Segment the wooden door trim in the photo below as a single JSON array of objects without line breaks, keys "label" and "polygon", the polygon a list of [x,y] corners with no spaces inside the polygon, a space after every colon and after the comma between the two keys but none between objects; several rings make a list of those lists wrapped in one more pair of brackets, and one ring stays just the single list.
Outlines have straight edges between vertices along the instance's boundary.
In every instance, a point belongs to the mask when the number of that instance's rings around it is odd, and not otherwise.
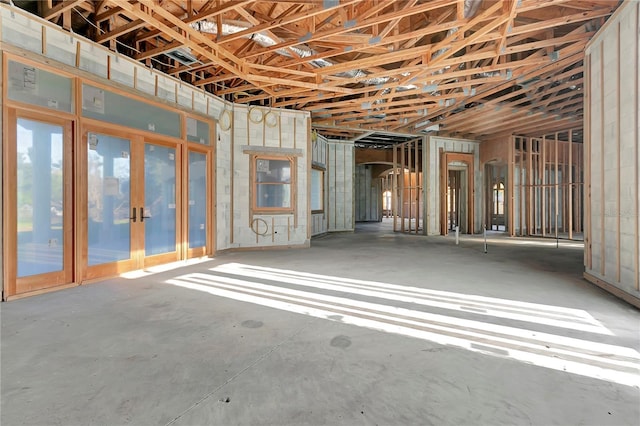
[{"label": "wooden door trim", "polygon": [[474,153],[445,152],[442,148],[440,151],[440,225],[441,235],[448,236],[447,215],[447,195],[448,181],[449,163],[456,161],[466,163],[468,168],[467,179],[468,190],[467,188],[467,208],[468,206],[467,225],[468,233],[472,235],[475,231],[474,227],[475,211],[474,201],[475,199],[475,190],[474,181],[475,177],[474,162]]},{"label": "wooden door trim", "polygon": [[[184,232],[182,242],[184,249],[184,259],[196,258],[211,255],[213,252],[213,209],[212,174],[213,176],[212,167],[213,155],[210,147],[206,146],[191,144],[185,144],[184,148],[183,167],[183,179],[182,186],[183,190],[182,209],[183,218],[182,225]],[[205,247],[189,248],[189,217],[188,213],[189,205],[189,161],[188,157],[190,152],[194,152],[205,155],[206,169],[205,182],[207,190],[206,193],[206,217],[205,215],[206,226]]]},{"label": "wooden door trim", "polygon": [[95,126],[82,120],[80,127],[80,141],[77,156],[82,167],[78,169],[78,205],[76,211],[78,218],[79,233],[83,236],[80,242],[79,253],[79,267],[81,274],[77,280],[83,282],[100,278],[104,278],[139,269],[139,261],[136,257],[136,251],[134,234],[135,228],[131,227],[130,242],[131,258],[106,264],[88,265],[88,200],[87,195],[88,187],[87,168],[88,142],[87,138],[89,133],[111,136],[128,140],[130,144],[130,205],[135,195],[133,168],[135,141],[136,135],[112,129],[105,125]]},{"label": "wooden door trim", "polygon": [[[3,205],[6,206],[3,217],[3,253],[14,253],[14,256],[4,255],[3,265],[4,297],[8,298],[16,295],[74,283],[73,264],[74,260],[73,233],[73,130],[73,121],[66,117],[59,117],[55,115],[13,107],[4,107],[5,118],[3,130],[6,136],[3,151],[4,164],[3,171]],[[62,166],[63,174],[63,209],[62,234],[63,262],[62,271],[58,271],[20,278],[17,277],[17,196],[16,192],[17,176],[17,121],[20,117],[33,121],[61,126],[63,130],[63,162]]]},{"label": "wooden door trim", "polygon": [[145,171],[144,167],[145,145],[150,144],[175,149],[174,167],[175,169],[175,195],[174,193],[176,220],[175,251],[147,256],[145,255],[144,238],[144,226],[138,227],[140,231],[140,238],[137,245],[139,249],[141,263],[140,267],[148,267],[173,262],[184,259],[183,244],[185,230],[183,226],[182,210],[185,208],[182,204],[183,198],[183,187],[184,176],[182,164],[183,162],[183,144],[179,142],[171,142],[161,139],[159,140],[145,135],[140,137],[139,148],[140,152],[136,161],[140,163],[135,165],[138,175],[136,178],[138,193],[138,202],[141,206],[145,204]]}]

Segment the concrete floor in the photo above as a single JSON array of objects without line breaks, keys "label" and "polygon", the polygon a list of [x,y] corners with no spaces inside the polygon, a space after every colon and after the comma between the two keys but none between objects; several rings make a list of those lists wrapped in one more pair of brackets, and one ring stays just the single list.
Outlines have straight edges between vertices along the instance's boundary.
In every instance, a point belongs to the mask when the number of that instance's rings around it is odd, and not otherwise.
[{"label": "concrete floor", "polygon": [[313,240],[311,249],[230,253],[202,263],[133,278],[122,278],[1,304],[1,425],[265,425],[448,425],[551,424],[640,425],[640,312],[581,279],[582,246],[569,242],[515,240],[492,234],[487,255],[479,238],[463,238],[458,247],[452,238],[392,234],[386,224],[363,224],[355,234],[336,234]]}]

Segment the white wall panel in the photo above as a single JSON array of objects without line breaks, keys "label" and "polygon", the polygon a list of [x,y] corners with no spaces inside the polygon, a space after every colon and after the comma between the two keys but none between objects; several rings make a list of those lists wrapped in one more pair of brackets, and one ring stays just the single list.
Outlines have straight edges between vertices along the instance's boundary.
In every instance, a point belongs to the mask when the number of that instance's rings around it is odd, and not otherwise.
[{"label": "white wall panel", "polygon": [[353,143],[344,141],[328,140],[328,166],[327,164],[329,202],[327,207],[328,227],[328,232],[345,231],[353,231],[355,227],[354,214],[354,171],[355,163]]},{"label": "white wall panel", "polygon": [[[311,219],[308,208],[308,154],[309,135],[307,121],[310,113],[259,107],[249,108],[245,105],[227,104],[214,105],[210,104],[210,113],[220,110],[218,128],[220,139],[217,143],[216,158],[217,200],[217,250],[257,247],[282,246],[308,245],[307,228]],[[296,181],[295,214],[251,214],[251,197],[250,154],[254,150],[277,155],[296,154]],[[225,130],[227,117],[232,117],[229,128]],[[270,120],[274,117],[273,121],[265,122],[265,118]]]},{"label": "white wall panel", "polygon": [[640,306],[640,255],[639,251],[640,231],[640,189],[639,170],[640,160],[639,93],[640,55],[639,2],[629,1],[623,4],[591,41],[586,50],[585,65],[587,69],[586,77],[585,134],[586,165],[590,186],[586,199],[585,236],[585,277],[617,295]]}]

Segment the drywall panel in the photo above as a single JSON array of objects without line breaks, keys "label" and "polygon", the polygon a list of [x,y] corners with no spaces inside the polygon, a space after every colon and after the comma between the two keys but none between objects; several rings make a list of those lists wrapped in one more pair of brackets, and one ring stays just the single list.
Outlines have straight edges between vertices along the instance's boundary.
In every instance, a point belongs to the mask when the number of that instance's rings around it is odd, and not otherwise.
[{"label": "drywall panel", "polygon": [[382,191],[380,178],[375,178],[372,173],[374,168],[369,165],[357,165],[355,171],[355,218],[356,222],[378,221],[382,221],[382,210],[381,199]]},{"label": "drywall panel", "polygon": [[[310,173],[308,166],[308,150],[309,142],[308,113],[288,110],[280,110],[234,104],[210,104],[210,113],[218,111],[218,134],[216,162],[217,202],[217,250],[279,246],[295,246],[308,245],[308,226],[310,218],[308,200],[308,177]],[[295,176],[292,187],[294,207],[294,213],[278,214],[253,214],[251,196],[252,192],[251,157],[252,153],[265,154],[271,156],[295,157]]]},{"label": "drywall panel", "polygon": [[312,212],[311,216],[312,222],[312,226],[311,235],[314,236],[324,234],[328,232],[327,208],[328,204],[328,183],[327,162],[328,144],[327,139],[316,133],[314,133],[312,139],[312,150],[311,155],[312,163],[312,167],[319,169],[324,171],[323,191],[323,207],[322,212]]},{"label": "drywall panel", "polygon": [[232,198],[231,194],[232,186],[232,178],[233,168],[231,151],[233,136],[231,119],[233,112],[231,104],[227,106],[215,100],[209,102],[210,113],[216,120],[215,178],[216,186],[215,194],[216,200],[216,250],[222,250],[227,249],[231,246],[232,212]]},{"label": "drywall panel", "polygon": [[586,50],[585,149],[586,166],[590,184],[586,199],[585,238],[585,277],[622,298],[640,306],[640,230],[640,182],[639,178],[640,154],[639,98],[640,50],[640,3],[628,1],[624,3],[592,40]]},{"label": "drywall panel", "polygon": [[328,228],[328,232],[345,231],[353,231],[355,227],[354,212],[354,147],[352,142],[328,140],[328,161],[327,166],[328,184],[327,189],[329,200],[327,208]]},{"label": "drywall panel", "polygon": [[483,180],[480,166],[479,147],[480,145],[478,141],[451,138],[436,136],[429,136],[427,139],[426,159],[427,167],[427,199],[426,203],[427,207],[427,218],[426,235],[440,235],[440,188],[442,183],[440,181],[440,152],[465,153],[470,153],[474,155],[474,229],[479,233],[482,229],[482,186]]}]

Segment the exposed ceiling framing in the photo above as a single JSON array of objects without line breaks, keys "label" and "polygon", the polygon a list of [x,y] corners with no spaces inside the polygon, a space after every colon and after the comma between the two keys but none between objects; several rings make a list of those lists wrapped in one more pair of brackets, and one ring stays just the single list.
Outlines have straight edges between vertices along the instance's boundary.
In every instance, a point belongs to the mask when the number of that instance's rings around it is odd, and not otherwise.
[{"label": "exposed ceiling framing", "polygon": [[[46,19],[225,98],[238,102],[310,110],[314,127],[322,135],[377,145],[405,140],[433,130],[450,136],[487,139],[505,134],[536,135],[583,128],[583,47],[620,3],[615,0],[301,0],[271,1],[177,0],[101,0],[50,0],[37,3],[38,13]],[[167,54],[176,51],[194,59],[189,63]],[[18,6],[34,8],[34,2],[15,2]]]}]

